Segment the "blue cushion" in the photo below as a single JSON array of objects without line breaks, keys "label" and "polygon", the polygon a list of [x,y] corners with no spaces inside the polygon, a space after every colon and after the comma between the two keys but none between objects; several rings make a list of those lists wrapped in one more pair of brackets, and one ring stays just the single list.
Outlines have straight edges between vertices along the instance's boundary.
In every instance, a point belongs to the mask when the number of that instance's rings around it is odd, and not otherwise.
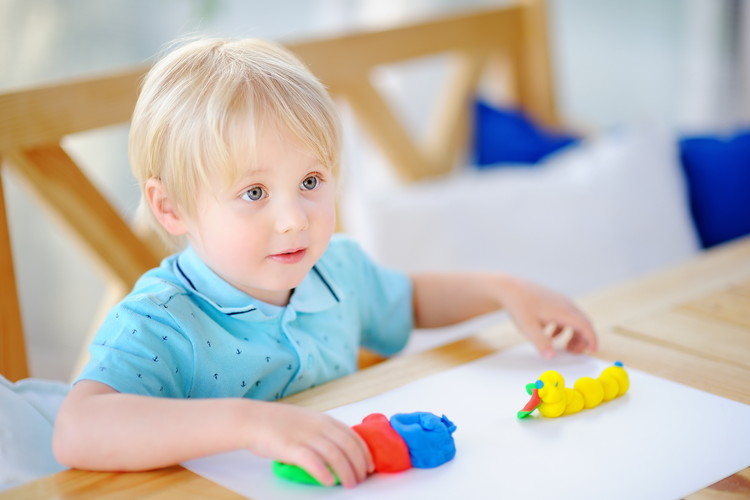
[{"label": "blue cushion", "polygon": [[706,248],[731,240],[750,233],[750,130],[744,130],[731,137],[697,137],[685,138],[680,141],[680,154],[688,185],[691,210],[702,245]]},{"label": "blue cushion", "polygon": [[579,138],[569,135],[556,133],[541,128],[519,110],[504,110],[493,107],[477,99],[475,103],[473,151],[473,164],[480,168],[499,163],[528,164],[534,164],[546,156],[562,148],[577,142]]}]

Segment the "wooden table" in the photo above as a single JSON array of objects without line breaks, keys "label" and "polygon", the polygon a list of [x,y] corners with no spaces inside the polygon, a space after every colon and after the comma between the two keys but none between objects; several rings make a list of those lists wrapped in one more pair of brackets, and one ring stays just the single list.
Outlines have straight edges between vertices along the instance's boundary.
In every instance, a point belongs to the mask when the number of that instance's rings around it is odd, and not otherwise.
[{"label": "wooden table", "polygon": [[[629,366],[750,405],[750,237],[710,251],[677,267],[609,289],[580,300],[579,304],[592,318],[601,337],[599,357],[606,360],[625,359]],[[412,381],[478,358],[519,343],[522,339],[510,323],[503,323],[460,341],[425,352],[395,358],[347,377],[291,397],[288,401],[323,410],[364,399]],[[0,494],[0,498],[28,498],[103,499],[112,498],[187,499],[194,498],[235,499],[241,497],[176,465],[164,470],[141,473],[101,473],[78,471],[65,471]],[[690,496],[694,500],[750,497],[750,467]]]}]

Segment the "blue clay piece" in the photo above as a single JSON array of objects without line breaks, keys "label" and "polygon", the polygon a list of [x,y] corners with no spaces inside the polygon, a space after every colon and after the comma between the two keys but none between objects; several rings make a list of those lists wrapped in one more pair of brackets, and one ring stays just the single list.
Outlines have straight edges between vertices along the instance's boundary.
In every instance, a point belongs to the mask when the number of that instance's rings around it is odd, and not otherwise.
[{"label": "blue clay piece", "polygon": [[391,417],[390,423],[393,428],[404,440],[408,448],[413,468],[433,468],[441,465],[449,461],[455,456],[456,450],[452,435],[457,427],[445,416],[439,417],[434,414],[425,412],[395,414]]}]

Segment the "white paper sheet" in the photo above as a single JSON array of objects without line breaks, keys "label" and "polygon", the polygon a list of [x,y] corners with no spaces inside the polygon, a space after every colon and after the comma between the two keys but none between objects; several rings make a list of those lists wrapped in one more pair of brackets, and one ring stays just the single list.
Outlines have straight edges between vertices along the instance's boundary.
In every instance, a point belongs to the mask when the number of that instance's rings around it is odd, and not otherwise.
[{"label": "white paper sheet", "polygon": [[595,377],[610,364],[587,356],[560,355],[553,361],[542,360],[529,345],[522,345],[401,387],[368,400],[332,410],[328,413],[353,426],[373,411],[390,415],[401,412],[424,411],[447,415],[458,427],[454,435],[458,451],[454,460],[438,468],[426,470],[413,469],[397,474],[376,474],[354,489],[328,488],[295,484],[273,476],[270,462],[243,451],[217,455],[184,463],[188,469],[243,495],[258,500],[325,497],[355,499],[387,498],[476,499],[519,498],[665,499],[682,498],[750,465],[750,406],[736,402],[628,368],[632,387],[626,395],[574,415],[554,419],[538,418],[518,420],[516,414],[529,399],[524,387],[550,368],[562,373],[569,388],[579,376]]}]

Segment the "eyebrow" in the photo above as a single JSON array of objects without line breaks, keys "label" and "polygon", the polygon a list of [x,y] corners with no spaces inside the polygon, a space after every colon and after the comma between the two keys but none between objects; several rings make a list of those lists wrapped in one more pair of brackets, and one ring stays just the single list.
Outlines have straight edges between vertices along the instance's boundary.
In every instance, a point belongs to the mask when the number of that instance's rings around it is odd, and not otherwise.
[{"label": "eyebrow", "polygon": [[[239,180],[268,172],[273,172],[274,167],[267,168],[259,167],[256,163],[246,169],[244,173],[239,176]],[[323,169],[330,172],[331,168],[326,166],[325,164],[316,158],[314,158],[307,164],[306,164],[304,168],[300,168],[300,170],[311,171]]]}]

